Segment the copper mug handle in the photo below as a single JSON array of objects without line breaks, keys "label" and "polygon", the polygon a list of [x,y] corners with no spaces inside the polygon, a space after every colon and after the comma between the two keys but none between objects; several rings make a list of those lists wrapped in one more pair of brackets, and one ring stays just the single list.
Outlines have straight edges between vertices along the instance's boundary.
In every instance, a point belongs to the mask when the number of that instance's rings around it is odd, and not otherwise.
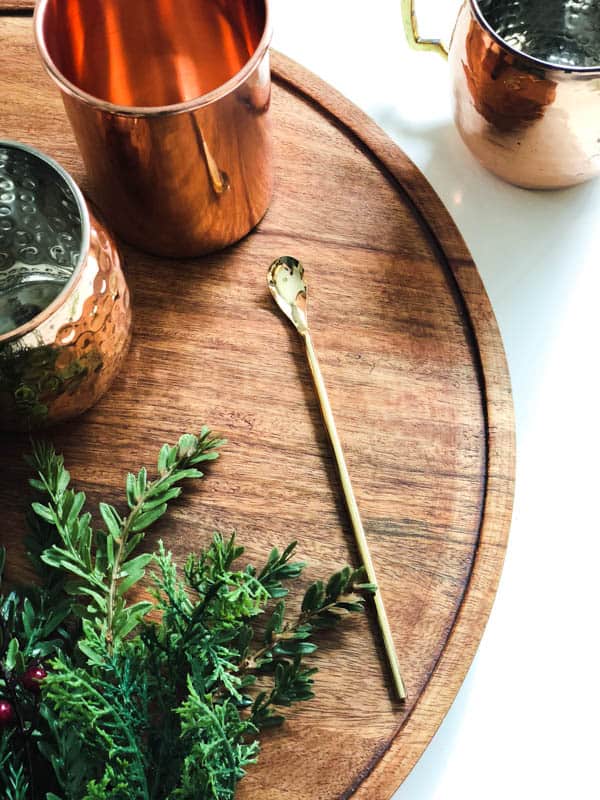
[{"label": "copper mug handle", "polygon": [[415,50],[436,52],[446,59],[448,58],[448,50],[441,40],[423,38],[419,35],[418,24],[415,7],[415,0],[402,0],[402,16],[405,33],[409,46]]}]

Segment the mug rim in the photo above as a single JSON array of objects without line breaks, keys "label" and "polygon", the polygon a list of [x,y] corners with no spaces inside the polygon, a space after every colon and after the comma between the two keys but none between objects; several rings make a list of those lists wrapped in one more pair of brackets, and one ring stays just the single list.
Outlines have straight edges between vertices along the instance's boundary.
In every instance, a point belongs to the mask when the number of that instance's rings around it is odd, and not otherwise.
[{"label": "mug rim", "polygon": [[79,281],[90,250],[91,229],[90,214],[82,192],[70,174],[53,159],[35,148],[17,141],[0,139],[0,148],[19,150],[26,153],[43,162],[59,175],[65,182],[71,192],[77,204],[81,219],[81,250],[79,258],[71,276],[55,299],[32,319],[20,326],[0,335],[0,345],[22,338],[33,331],[46,321],[63,305],[65,300],[72,292]]},{"label": "mug rim", "polygon": [[600,73],[600,64],[593,66],[579,66],[563,65],[544,60],[517,49],[500,36],[487,20],[482,11],[479,5],[479,0],[469,0],[471,9],[480,25],[494,38],[497,43],[508,50],[516,56],[538,67],[542,67],[547,71],[551,71],[568,74],[587,74]]},{"label": "mug rim", "polygon": [[43,24],[47,8],[50,0],[37,0],[34,15],[34,34],[37,47],[45,68],[61,89],[67,94],[101,111],[127,117],[159,117],[169,115],[181,114],[200,109],[212,104],[234,92],[238,87],[244,83],[263,59],[270,46],[272,37],[270,0],[261,0],[265,9],[265,17],[264,30],[255,50],[240,70],[227,81],[209,92],[179,103],[159,106],[131,106],[116,104],[97,97],[85,91],[69,80],[58,68],[50,55],[43,33]]}]

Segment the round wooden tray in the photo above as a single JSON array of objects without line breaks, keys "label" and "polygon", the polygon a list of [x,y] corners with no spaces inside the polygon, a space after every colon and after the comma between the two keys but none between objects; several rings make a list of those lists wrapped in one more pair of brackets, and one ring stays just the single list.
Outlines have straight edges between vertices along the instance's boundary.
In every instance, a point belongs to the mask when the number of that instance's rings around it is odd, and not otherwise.
[{"label": "round wooden tray", "polygon": [[[310,318],[410,695],[405,707],[394,703],[375,621],[367,618],[351,623],[318,653],[317,699],[293,711],[285,728],[265,737],[260,762],[241,784],[240,798],[279,799],[388,798],[414,765],[447,712],[476,650],[493,600],[505,552],[513,494],[513,415],[508,373],[496,323],[478,273],[453,222],[417,168],[369,119],[321,81],[275,53],[273,109],[276,143],[276,194],[270,211],[255,233],[224,253],[193,262],[158,260],[124,248],[136,316],[134,341],[126,369],[109,394],[80,421],[52,432],[56,447],[64,452],[75,481],[93,500],[122,498],[124,472],[140,463],[152,463],[159,445],[207,422],[230,440],[226,451],[202,486],[191,490],[150,541],[162,536],[178,558],[206,543],[214,530],[237,531],[251,559],[262,559],[271,547],[299,538],[301,556],[310,562],[307,580],[318,577],[357,557],[299,338],[275,309],[266,287],[266,272],[272,258],[289,253],[304,261],[310,286]],[[44,77],[33,47],[29,18],[2,17],[0,61],[3,137],[22,140],[53,155],[87,188],[82,166],[57,93]],[[22,551],[26,438],[7,435],[0,450],[2,542],[8,544],[12,578],[28,575]],[[230,286],[242,283],[245,290],[233,294]]]}]

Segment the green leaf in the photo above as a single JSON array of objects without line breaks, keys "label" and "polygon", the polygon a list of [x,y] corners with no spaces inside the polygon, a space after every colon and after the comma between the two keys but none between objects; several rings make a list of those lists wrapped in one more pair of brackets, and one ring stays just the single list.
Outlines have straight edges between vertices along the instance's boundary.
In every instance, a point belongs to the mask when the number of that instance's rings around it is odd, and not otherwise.
[{"label": "green leaf", "polygon": [[308,655],[313,653],[317,650],[317,646],[314,643],[295,640],[289,640],[285,641],[282,641],[277,644],[274,651],[276,655],[287,656]]},{"label": "green leaf", "polygon": [[119,577],[128,575],[136,571],[143,571],[154,558],[153,553],[144,553],[128,561],[124,564],[120,573]]},{"label": "green leaf", "polygon": [[62,469],[59,474],[59,476],[56,484],[57,494],[59,495],[63,495],[67,489],[69,485],[70,481],[70,475],[68,471],[64,469]]},{"label": "green leaf", "polygon": [[161,449],[159,453],[158,462],[158,471],[161,475],[167,471],[168,467],[168,460],[171,448],[168,444],[164,444]]},{"label": "green leaf", "polygon": [[150,611],[154,608],[153,603],[146,601],[142,601],[127,608],[126,613],[120,617],[118,624],[115,625],[115,636],[122,639],[129,635],[133,630]]},{"label": "green leaf", "polygon": [[122,521],[118,513],[114,507],[105,503],[101,502],[99,508],[103,519],[107,527],[108,533],[115,539],[119,539],[122,531]]},{"label": "green leaf", "polygon": [[130,508],[134,508],[137,503],[138,499],[137,494],[137,485],[135,476],[131,472],[127,474],[126,485],[126,491],[128,504]]},{"label": "green leaf", "polygon": [[197,437],[191,434],[185,434],[180,437],[178,444],[178,457],[181,459],[186,459],[194,456],[198,447],[198,441]]},{"label": "green leaf", "polygon": [[136,491],[136,499],[137,501],[141,500],[144,496],[147,490],[147,471],[144,467],[138,472]]},{"label": "green leaf", "polygon": [[162,505],[142,513],[135,517],[135,520],[131,526],[131,532],[143,532],[167,512],[167,504],[162,504]]},{"label": "green leaf", "polygon": [[78,643],[79,650],[87,657],[89,665],[100,667],[104,665],[106,658],[106,653],[101,651],[100,652],[91,644],[81,639]]},{"label": "green leaf", "polygon": [[[198,455],[191,458],[189,462],[192,466],[202,462],[208,462],[216,460],[220,457],[220,453],[213,451],[212,452],[202,453]],[[221,441],[214,446],[219,446],[226,443],[226,440],[219,440]]]},{"label": "green leaf", "polygon": [[360,591],[364,592],[368,594],[376,594],[378,590],[377,584],[372,583],[360,583],[352,585],[356,591]]},{"label": "green leaf", "polygon": [[170,500],[178,498],[181,494],[183,490],[179,487],[174,487],[167,490],[155,498],[144,503],[142,508],[144,512],[149,511],[163,504],[168,503]]},{"label": "green leaf", "polygon": [[324,585],[320,580],[310,585],[304,596],[301,608],[303,612],[313,612],[321,607],[325,592]]},{"label": "green leaf", "polygon": [[55,513],[52,509],[38,502],[35,502],[31,504],[33,510],[40,518],[53,525],[56,524],[57,520]]},{"label": "green leaf", "polygon": [[6,654],[5,659],[5,666],[7,671],[10,672],[14,671],[17,663],[19,651],[19,642],[17,638],[12,638],[9,643]]},{"label": "green leaf", "polygon": [[120,582],[118,588],[118,595],[124,595],[136,583],[144,577],[145,569],[153,558],[153,554],[143,554],[126,563],[123,567],[120,573]]},{"label": "green leaf", "polygon": [[22,622],[24,631],[27,637],[31,637],[35,623],[35,612],[30,599],[26,597],[23,602],[23,611]]},{"label": "green leaf", "polygon": [[83,492],[79,492],[73,495],[71,505],[66,522],[67,527],[70,527],[74,525],[77,518],[82,510],[86,500],[86,496]]},{"label": "green leaf", "polygon": [[332,597],[336,597],[340,594],[344,587],[343,574],[339,572],[333,574],[329,580],[326,587],[326,592],[327,596]]},{"label": "green leaf", "polygon": [[115,540],[113,536],[107,535],[105,539],[107,566],[113,568],[115,561]]},{"label": "green leaf", "polygon": [[187,479],[198,479],[203,477],[203,473],[194,468],[180,469],[168,476],[161,479],[150,488],[148,492],[148,497],[153,497],[177,483]]},{"label": "green leaf", "polygon": [[268,643],[272,641],[274,637],[274,634],[281,633],[285,611],[285,603],[282,599],[276,605],[269,620],[268,621],[265,628],[264,641]]}]

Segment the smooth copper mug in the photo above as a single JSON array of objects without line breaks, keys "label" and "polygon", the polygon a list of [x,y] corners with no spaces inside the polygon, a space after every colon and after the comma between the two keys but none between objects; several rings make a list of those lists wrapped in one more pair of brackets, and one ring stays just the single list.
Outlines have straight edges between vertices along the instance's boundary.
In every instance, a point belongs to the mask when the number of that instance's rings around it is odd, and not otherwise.
[{"label": "smooth copper mug", "polygon": [[90,178],[92,196],[112,227],[124,240],[146,251],[162,256],[191,257],[218,250],[242,238],[260,221],[269,206],[273,183],[269,110],[271,91],[269,52],[271,35],[268,0],[66,0],[38,0],[35,15],[35,38],[46,69],[58,85]]},{"label": "smooth copper mug", "polygon": [[117,248],[109,233],[90,210],[74,180],[54,161],[29,147],[14,142],[0,141],[0,429],[30,429],[68,419],[90,408],[109,387],[122,365],[129,346],[131,329],[130,299]]},{"label": "smooth copper mug", "polygon": [[[449,57],[455,105],[455,122],[465,143],[485,167],[509,182],[527,188],[558,188],[580,183],[600,174],[600,3],[583,0],[464,0],[449,48]],[[403,0],[404,25],[409,44],[416,49],[433,50],[447,57],[448,51],[439,39],[423,39],[419,35],[413,0]]]}]

